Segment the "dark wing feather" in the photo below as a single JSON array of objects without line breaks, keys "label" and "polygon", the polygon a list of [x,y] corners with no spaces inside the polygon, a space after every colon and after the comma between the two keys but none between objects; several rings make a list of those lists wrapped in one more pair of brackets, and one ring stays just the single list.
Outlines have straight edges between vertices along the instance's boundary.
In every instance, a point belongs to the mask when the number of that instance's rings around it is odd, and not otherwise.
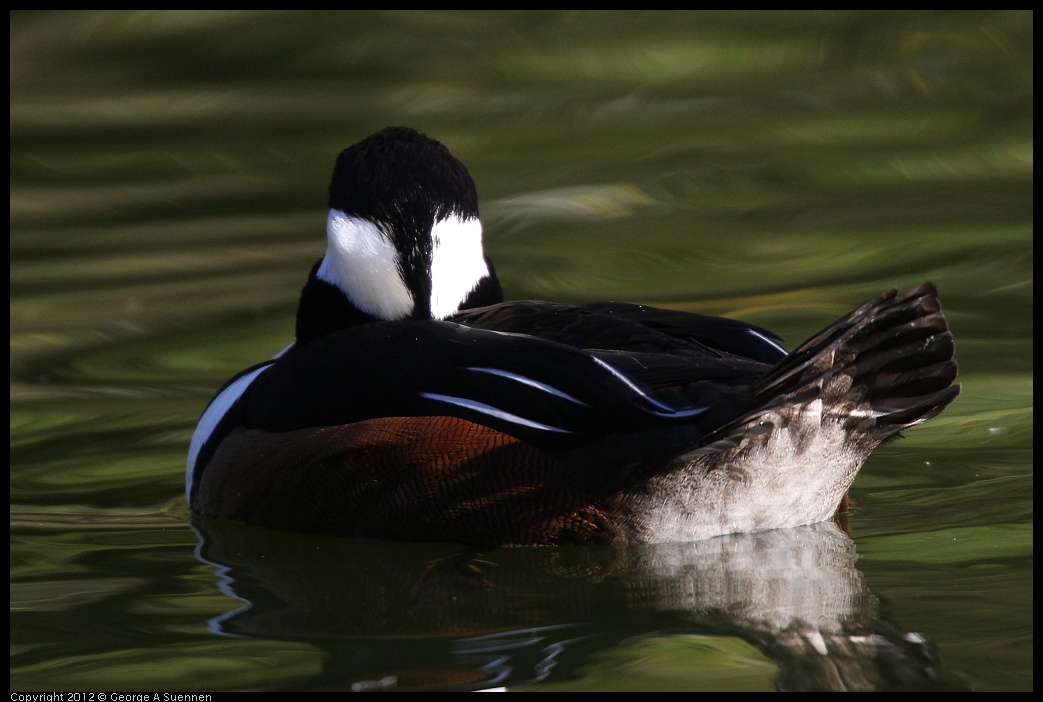
[{"label": "dark wing feather", "polygon": [[580,305],[535,301],[512,301],[459,313],[452,319],[471,327],[523,333],[585,349],[631,378],[655,390],[665,402],[679,406],[713,406],[714,415],[722,422],[736,414],[749,397],[749,388],[785,356],[785,351],[772,340],[777,337],[767,331],[740,321],[623,303],[595,303]]},{"label": "dark wing feather", "polygon": [[452,320],[471,327],[527,334],[586,349],[657,353],[685,356],[701,360],[725,359],[773,364],[786,357],[786,351],[777,342],[778,337],[769,331],[741,321],[632,304],[610,302],[575,305],[538,301],[513,301],[457,313]]},{"label": "dark wing feather", "polygon": [[[362,325],[330,334],[286,353],[254,381],[239,403],[240,422],[247,428],[286,431],[318,426],[332,426],[381,417],[410,416],[454,416],[488,426],[548,449],[572,449],[604,435],[682,423],[711,430],[722,421],[716,402],[719,394],[709,390],[698,397],[657,392],[589,352],[537,337],[475,329],[450,322],[404,321]],[[706,399],[706,404],[693,403],[691,399]]]}]

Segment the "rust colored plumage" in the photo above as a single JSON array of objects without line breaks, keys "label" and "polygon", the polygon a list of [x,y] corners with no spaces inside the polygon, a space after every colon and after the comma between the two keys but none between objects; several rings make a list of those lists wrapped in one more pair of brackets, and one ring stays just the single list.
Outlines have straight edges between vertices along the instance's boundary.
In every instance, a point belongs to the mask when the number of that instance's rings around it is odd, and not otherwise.
[{"label": "rust colored plumage", "polygon": [[199,486],[194,508],[205,514],[236,519],[289,530],[357,536],[500,544],[611,542],[618,528],[566,464],[564,455],[546,452],[493,429],[453,417],[411,417],[368,420],[347,426],[320,427],[275,434],[256,430],[236,430],[222,442]]}]

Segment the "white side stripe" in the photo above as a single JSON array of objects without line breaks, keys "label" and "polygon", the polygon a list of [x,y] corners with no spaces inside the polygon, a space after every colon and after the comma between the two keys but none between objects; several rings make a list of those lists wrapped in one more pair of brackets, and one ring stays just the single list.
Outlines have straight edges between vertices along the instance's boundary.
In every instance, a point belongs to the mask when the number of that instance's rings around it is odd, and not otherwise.
[{"label": "white side stripe", "polygon": [[191,440],[186,467],[186,497],[190,499],[196,460],[201,449],[232,405],[238,400],[258,375],[269,368],[272,364],[267,364],[240,377],[226,387],[211,403],[204,412],[197,425]]},{"label": "white side stripe", "polygon": [[495,375],[513,380],[520,383],[543,391],[578,405],[589,407],[590,405],[554,387],[527,377],[497,368],[477,367],[468,367],[467,370]]},{"label": "white side stripe", "polygon": [[511,423],[536,429],[561,433],[572,433],[571,431],[535,422],[480,402],[468,399],[432,393],[419,393],[423,398],[458,406],[507,421]]},{"label": "white side stripe", "polygon": [[776,342],[762,334],[752,329],[745,330],[786,355],[789,353],[786,349]]},{"label": "white side stripe", "polygon": [[674,417],[681,417],[694,416],[706,411],[707,407],[696,408],[688,410],[679,410],[669,406],[657,400],[645,392],[632,381],[623,374],[604,361],[594,356],[590,356],[592,360],[607,370],[611,373],[633,391],[642,397],[652,405],[661,409],[663,414]]}]

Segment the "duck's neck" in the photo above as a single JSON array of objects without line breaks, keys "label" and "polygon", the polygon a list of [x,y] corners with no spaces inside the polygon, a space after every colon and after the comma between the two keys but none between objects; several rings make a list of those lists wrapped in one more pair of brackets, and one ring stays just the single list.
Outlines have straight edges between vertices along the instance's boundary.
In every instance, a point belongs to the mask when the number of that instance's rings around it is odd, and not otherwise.
[{"label": "duck's neck", "polygon": [[301,346],[313,340],[338,330],[361,324],[379,321],[376,317],[363,312],[350,302],[344,293],[333,285],[318,278],[316,274],[323,260],[319,260],[313,267],[306,283],[301,292],[297,311],[295,333],[297,346]]}]

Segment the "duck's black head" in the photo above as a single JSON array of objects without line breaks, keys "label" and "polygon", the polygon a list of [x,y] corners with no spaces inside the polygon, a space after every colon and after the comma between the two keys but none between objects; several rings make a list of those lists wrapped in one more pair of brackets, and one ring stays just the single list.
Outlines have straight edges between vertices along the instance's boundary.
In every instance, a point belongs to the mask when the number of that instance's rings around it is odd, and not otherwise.
[{"label": "duck's black head", "polygon": [[353,324],[396,319],[445,319],[460,310],[502,302],[502,293],[492,265],[483,252],[476,186],[465,166],[440,143],[410,128],[388,127],[342,151],[337,158],[329,189],[328,246],[325,256],[315,265],[303,290],[298,309],[296,334],[298,345]]}]

